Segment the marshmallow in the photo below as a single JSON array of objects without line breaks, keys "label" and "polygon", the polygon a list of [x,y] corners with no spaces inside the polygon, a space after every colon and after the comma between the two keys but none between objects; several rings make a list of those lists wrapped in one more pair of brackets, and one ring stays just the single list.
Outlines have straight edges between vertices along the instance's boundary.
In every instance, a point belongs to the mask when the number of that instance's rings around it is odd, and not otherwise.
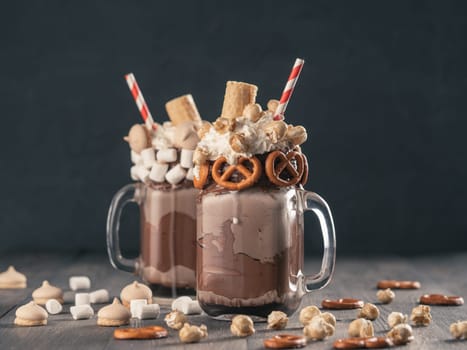
[{"label": "marshmallow", "polygon": [[89,289],[91,286],[91,282],[88,276],[73,276],[69,278],[69,285],[71,290],[75,291],[79,289]]},{"label": "marshmallow", "polygon": [[87,319],[88,319],[94,315],[94,311],[90,305],[80,305],[78,306],[74,306],[70,307],[70,313],[71,313],[74,320]]},{"label": "marshmallow", "polygon": [[192,299],[188,296],[182,296],[177,298],[172,302],[171,307],[171,309],[174,310],[182,311],[182,305],[188,303],[192,301]]},{"label": "marshmallow", "polygon": [[165,180],[165,176],[168,170],[169,164],[155,163],[152,167],[149,176],[150,179],[156,182],[164,182]]},{"label": "marshmallow", "polygon": [[94,291],[89,294],[90,298],[90,303],[106,303],[110,301],[109,292],[105,289],[100,289],[95,291]]},{"label": "marshmallow", "polygon": [[174,184],[172,185],[177,184],[184,179],[186,175],[186,171],[178,164],[167,172],[165,176],[165,178],[169,183]]},{"label": "marshmallow", "polygon": [[180,161],[180,165],[184,168],[191,168],[193,165],[193,158],[194,150],[183,149],[181,150]]},{"label": "marshmallow", "polygon": [[132,167],[131,166],[130,175],[131,173],[131,178],[136,181],[139,180],[143,181],[144,182],[149,175],[149,172],[144,166],[140,165],[136,165]]},{"label": "marshmallow", "polygon": [[90,297],[89,293],[76,293],[75,296],[75,304],[76,306],[83,305],[89,305],[90,303]]},{"label": "marshmallow", "polygon": [[138,164],[142,163],[142,159],[141,155],[136,152],[133,150],[131,150],[131,160],[133,164],[140,165]]},{"label": "marshmallow", "polygon": [[50,314],[57,314],[61,312],[63,308],[61,304],[55,299],[49,299],[46,303],[45,305],[47,310],[49,313]]},{"label": "marshmallow", "polygon": [[194,172],[193,168],[189,168],[187,173],[186,175],[186,179],[190,181],[193,181],[194,173]]},{"label": "marshmallow", "polygon": [[172,148],[166,148],[168,149],[159,150],[157,153],[157,161],[167,163],[174,162],[177,160],[177,153],[176,149]]},{"label": "marshmallow", "polygon": [[148,305],[137,305],[135,312],[135,315],[132,316],[135,317],[139,319],[157,319],[160,313],[160,306],[157,304],[150,304]]},{"label": "marshmallow", "polygon": [[196,301],[192,301],[182,304],[182,308],[181,312],[182,312],[186,315],[202,314],[202,310],[199,304],[199,302],[195,300]]},{"label": "marshmallow", "polygon": [[141,156],[143,163],[144,167],[148,168],[148,169],[152,167],[156,160],[155,157],[155,152],[153,148],[146,148],[141,151]]},{"label": "marshmallow", "polygon": [[147,305],[147,300],[145,299],[134,299],[130,301],[130,309],[132,317],[137,317],[136,314],[137,309],[144,305]]}]

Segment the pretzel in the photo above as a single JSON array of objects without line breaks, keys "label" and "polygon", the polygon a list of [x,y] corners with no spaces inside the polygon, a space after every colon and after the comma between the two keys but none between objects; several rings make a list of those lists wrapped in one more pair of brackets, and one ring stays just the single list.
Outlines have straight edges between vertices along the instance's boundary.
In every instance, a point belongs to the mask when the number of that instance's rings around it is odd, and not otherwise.
[{"label": "pretzel", "polygon": [[[304,170],[304,162],[303,158],[300,153],[295,151],[291,151],[286,154],[277,150],[270,153],[266,159],[265,168],[266,174],[270,181],[275,184],[279,186],[289,186],[294,185],[298,183],[302,177]],[[288,170],[287,171],[291,177],[289,180],[285,180],[280,177],[284,170]],[[298,166],[295,168],[291,161],[295,160]],[[280,161],[276,164],[276,160]]]},{"label": "pretzel", "polygon": [[421,285],[420,286],[420,282],[416,281],[409,281],[389,280],[382,280],[377,283],[377,288],[381,289],[385,289],[389,288],[394,289],[419,289]]},{"label": "pretzel", "polygon": [[334,349],[356,349],[377,348],[386,348],[392,346],[393,344],[389,338],[385,337],[359,337],[355,338],[351,338],[337,339],[333,344]]},{"label": "pretzel", "polygon": [[362,308],[364,304],[362,300],[350,298],[343,298],[336,300],[324,299],[322,302],[322,307],[326,309],[351,309]]},{"label": "pretzel", "polygon": [[193,183],[194,187],[202,190],[207,181],[209,173],[209,163],[204,163],[199,166],[199,178],[195,176],[193,178]]},{"label": "pretzel", "polygon": [[278,349],[293,348],[300,348],[306,346],[306,339],[304,336],[288,334],[280,334],[270,338],[266,339],[262,342],[266,348]]},{"label": "pretzel", "polygon": [[122,340],[137,339],[156,339],[160,338],[167,337],[168,333],[166,329],[162,327],[158,326],[146,326],[148,327],[134,328],[119,328],[114,331],[114,338]]},{"label": "pretzel", "polygon": [[309,174],[309,169],[307,157],[302,153],[300,153],[300,154],[303,159],[303,174],[300,181],[300,184],[304,186],[307,183]]},{"label": "pretzel", "polygon": [[464,304],[464,300],[462,297],[458,296],[448,296],[437,294],[426,294],[421,296],[419,301],[421,304],[430,305],[445,305],[449,306],[450,305],[459,306]]},{"label": "pretzel", "polygon": [[[236,165],[229,165],[225,157],[221,157],[214,162],[212,169],[212,177],[217,184],[229,190],[241,190],[250,187],[259,180],[262,172],[262,167],[261,162],[254,156],[250,158],[240,157]],[[231,176],[236,172],[244,178],[238,182],[230,181]],[[252,166],[252,171],[244,165],[245,162],[250,162]]]}]

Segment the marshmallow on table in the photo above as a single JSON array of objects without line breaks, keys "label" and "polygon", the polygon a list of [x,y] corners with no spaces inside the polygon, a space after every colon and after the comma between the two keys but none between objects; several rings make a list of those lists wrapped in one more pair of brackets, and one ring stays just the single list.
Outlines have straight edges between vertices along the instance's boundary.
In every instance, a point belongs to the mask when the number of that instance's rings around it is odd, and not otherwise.
[{"label": "marshmallow on table", "polygon": [[89,293],[90,299],[90,303],[106,303],[110,300],[109,293],[106,289],[100,289]]},{"label": "marshmallow on table", "polygon": [[144,167],[149,168],[151,168],[154,163],[156,162],[155,153],[154,149],[152,148],[146,148],[141,151],[141,156]]},{"label": "marshmallow on table", "polygon": [[165,178],[169,183],[173,184],[177,184],[182,181],[185,177],[186,175],[186,171],[178,164],[167,172],[165,176]]},{"label": "marshmallow on table", "polygon": [[202,309],[201,309],[197,300],[192,300],[190,297],[186,296],[182,296],[174,300],[172,304],[172,310],[177,310],[185,314],[185,315],[200,314],[202,313]]},{"label": "marshmallow on table", "polygon": [[184,168],[191,168],[193,165],[193,158],[194,150],[183,149],[181,150],[180,161],[180,165]]},{"label": "marshmallow on table", "polygon": [[147,305],[147,300],[145,299],[132,299],[130,302],[130,310],[132,317],[136,317],[136,310],[142,306],[145,305]]},{"label": "marshmallow on table", "polygon": [[131,159],[132,163],[137,165],[141,163],[142,163],[142,159],[141,155],[133,150],[131,150]]},{"label": "marshmallow on table", "polygon": [[134,316],[132,313],[132,317],[135,317],[139,319],[157,319],[160,314],[160,306],[157,304],[150,304],[148,305],[137,305]]},{"label": "marshmallow on table", "polygon": [[189,168],[187,173],[186,175],[186,179],[190,181],[193,181],[194,176],[194,172],[193,168]]},{"label": "marshmallow on table", "polygon": [[77,306],[74,306],[70,307],[70,312],[72,315],[73,319],[77,320],[84,319],[88,319],[94,315],[94,311],[90,305],[81,305]]},{"label": "marshmallow on table", "polygon": [[61,304],[55,299],[49,299],[46,303],[45,305],[46,309],[49,313],[50,314],[57,314],[61,312],[63,308]]},{"label": "marshmallow on table", "polygon": [[156,182],[164,182],[165,180],[165,176],[168,170],[169,165],[167,164],[159,163],[155,163],[152,167],[149,176],[150,179]]},{"label": "marshmallow on table", "polygon": [[144,166],[140,165],[136,165],[132,167],[131,166],[130,172],[131,178],[136,181],[139,180],[143,181],[144,182],[149,175],[149,172]]},{"label": "marshmallow on table", "polygon": [[91,282],[88,276],[73,276],[69,278],[69,285],[71,290],[75,291],[81,289],[89,289],[91,286]]},{"label": "marshmallow on table", "polygon": [[177,153],[176,149],[172,148],[166,148],[168,149],[159,150],[157,153],[157,161],[167,163],[174,162],[177,160]]},{"label": "marshmallow on table", "polygon": [[182,296],[177,298],[172,302],[171,307],[171,309],[174,310],[182,311],[181,309],[183,304],[188,303],[192,301],[191,297],[187,296]]},{"label": "marshmallow on table", "polygon": [[75,304],[76,306],[83,305],[89,305],[90,303],[90,297],[89,293],[76,293],[75,296]]}]

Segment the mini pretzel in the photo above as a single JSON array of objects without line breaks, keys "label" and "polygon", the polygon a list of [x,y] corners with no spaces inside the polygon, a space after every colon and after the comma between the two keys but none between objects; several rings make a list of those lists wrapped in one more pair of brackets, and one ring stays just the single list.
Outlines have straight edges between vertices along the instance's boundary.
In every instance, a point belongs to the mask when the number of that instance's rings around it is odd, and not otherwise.
[{"label": "mini pretzel", "polygon": [[202,190],[207,181],[209,173],[209,163],[205,163],[199,166],[199,177],[198,179],[195,175],[193,178],[193,183],[194,187]]},{"label": "mini pretzel", "polygon": [[364,304],[362,300],[350,298],[343,298],[336,300],[324,299],[322,302],[322,307],[326,309],[351,309],[362,308]]},{"label": "mini pretzel", "polygon": [[114,331],[114,338],[122,340],[137,339],[156,339],[160,338],[167,337],[168,333],[166,329],[162,327],[158,326],[147,326],[149,327],[133,328],[119,328]]},{"label": "mini pretzel", "polygon": [[362,338],[359,337],[355,338],[345,338],[336,340],[333,344],[334,349],[355,349],[376,348],[386,348],[392,346],[393,344],[389,338],[383,337],[364,337]]},{"label": "mini pretzel", "polygon": [[416,281],[409,281],[389,280],[382,280],[377,283],[377,288],[381,289],[385,289],[389,288],[394,289],[419,289],[420,287],[420,282]]},{"label": "mini pretzel", "polygon": [[262,342],[266,348],[278,349],[293,348],[300,348],[306,346],[306,339],[304,336],[287,334],[280,334],[270,338],[266,339]]},{"label": "mini pretzel", "polygon": [[[236,165],[228,165],[227,159],[224,157],[217,159],[214,163],[212,169],[212,177],[217,184],[229,190],[241,190],[250,187],[259,180],[262,172],[262,167],[261,162],[254,156],[250,158],[240,157]],[[236,172],[240,174],[244,178],[238,182],[229,181],[231,177]],[[248,169],[244,164],[246,162],[250,162],[252,166],[252,170]]]},{"label": "mini pretzel", "polygon": [[445,305],[449,306],[450,305],[459,306],[464,304],[464,300],[462,297],[458,296],[448,296],[437,294],[426,294],[422,296],[421,296],[419,301],[421,304],[432,305]]},{"label": "mini pretzel", "polygon": [[[273,183],[279,186],[289,186],[297,184],[302,178],[304,170],[304,160],[301,154],[295,151],[291,151],[286,154],[282,152],[277,150],[270,153],[266,159],[265,168],[266,174],[269,180]],[[291,177],[289,180],[285,180],[280,177],[285,169]],[[297,167],[295,168],[291,160],[296,160]],[[279,160],[278,164],[275,160]]]},{"label": "mini pretzel", "polygon": [[307,182],[309,174],[309,167],[308,163],[307,158],[303,153],[300,153],[300,154],[303,159],[303,174],[300,182],[304,187]]}]

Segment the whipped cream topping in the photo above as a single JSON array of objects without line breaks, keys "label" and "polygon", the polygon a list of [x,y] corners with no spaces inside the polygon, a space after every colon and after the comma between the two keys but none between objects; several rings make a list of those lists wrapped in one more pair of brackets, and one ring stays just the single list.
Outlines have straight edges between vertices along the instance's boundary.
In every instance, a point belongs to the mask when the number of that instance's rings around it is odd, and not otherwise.
[{"label": "whipped cream topping", "polygon": [[131,314],[129,310],[124,306],[123,306],[117,298],[114,298],[113,303],[109,305],[102,307],[98,312],[97,316],[100,318],[111,320],[127,320],[131,318]]},{"label": "whipped cream topping", "polygon": [[35,321],[39,321],[47,319],[48,317],[46,310],[32,301],[22,306],[17,309],[15,315],[19,318],[25,320]]}]

